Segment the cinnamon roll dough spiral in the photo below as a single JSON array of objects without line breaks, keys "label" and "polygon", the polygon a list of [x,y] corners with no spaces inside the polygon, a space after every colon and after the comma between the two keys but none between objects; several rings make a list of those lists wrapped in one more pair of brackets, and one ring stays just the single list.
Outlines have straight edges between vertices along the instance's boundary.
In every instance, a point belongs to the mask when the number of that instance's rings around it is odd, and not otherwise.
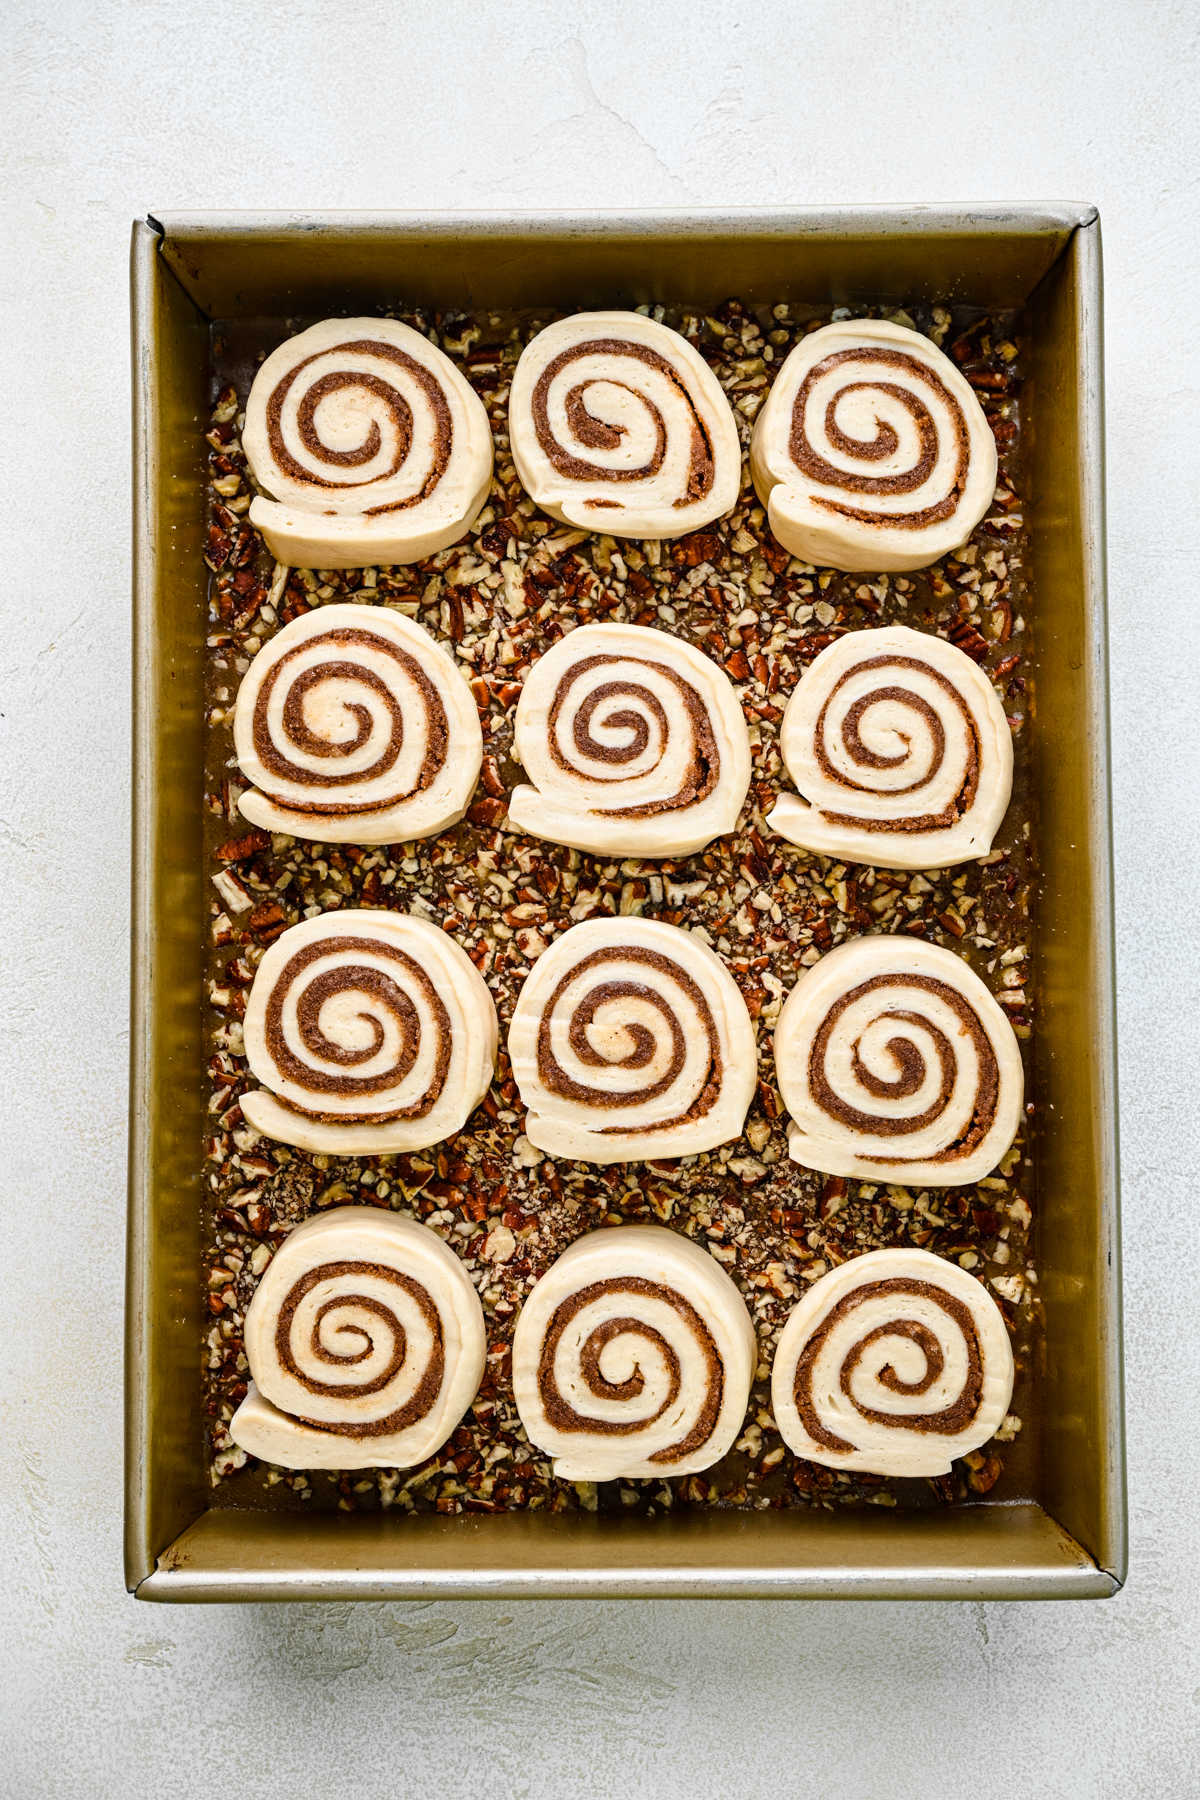
[{"label": "cinnamon roll dough spiral", "polygon": [[948,1474],[953,1460],[989,1441],[1005,1417],[1011,1398],[1015,1370],[1008,1331],[999,1308],[981,1282],[954,1263],[920,1249],[882,1249],[856,1257],[818,1279],[792,1311],[780,1337],[772,1372],[772,1407],[783,1439],[797,1455],[831,1468],[898,1477]]},{"label": "cinnamon roll dough spiral", "polygon": [[471,688],[453,660],[419,624],[385,607],[342,603],[314,610],[289,623],[256,655],[239,688],[234,719],[235,746],[241,771],[255,786],[239,798],[244,816],[263,828],[323,842],[390,843],[428,837],[463,818],[482,766],[482,734]]},{"label": "cinnamon roll dough spiral", "polygon": [[732,1281],[708,1253],[681,1235],[652,1225],[596,1230],[572,1244],[535,1285],[518,1318],[513,1345],[513,1383],[518,1411],[530,1440],[553,1459],[554,1473],[568,1481],[679,1476],[705,1469],[726,1454],[740,1430],[757,1361],[755,1333],[746,1307]]},{"label": "cinnamon roll dough spiral", "polygon": [[697,936],[656,920],[623,917],[588,920],[569,929],[538,958],[518,997],[508,1040],[513,1072],[528,1115],[524,1130],[533,1145],[553,1155],[603,1164],[685,1156],[710,1149],[739,1135],[757,1082],[754,1029],[743,998],[728,970]]},{"label": "cinnamon roll dough spiral", "polygon": [[665,632],[638,626],[608,623],[575,628],[537,660],[523,687],[515,719],[515,752],[533,785],[518,786],[510,800],[509,821],[533,835],[603,855],[672,856],[691,854],[734,827],[750,783],[750,746],[745,720],[735,690],[724,672],[702,652]]},{"label": "cinnamon roll dough spiral", "polygon": [[953,362],[923,335],[884,320],[851,320],[812,331],[787,357],[757,418],[751,444],[751,473],[774,535],[787,550],[809,562],[846,571],[902,571],[925,567],[964,543],[987,512],[995,493],[998,457],[990,425],[972,389]]},{"label": "cinnamon roll dough spiral", "polygon": [[322,914],[287,929],[265,952],[251,986],[244,1023],[245,1048],[251,1071],[264,1087],[245,1095],[240,1104],[246,1120],[262,1134],[304,1149],[338,1155],[409,1151],[435,1144],[458,1131],[487,1091],[495,1063],[498,1029],[494,1003],[480,974],[462,948],[443,930],[410,914],[356,909]]},{"label": "cinnamon roll dough spiral", "polygon": [[987,675],[961,650],[940,638],[898,626],[852,632],[820,651],[787,705],[781,732],[782,757],[800,795],[782,794],[767,818],[770,827],[793,844],[843,859],[897,869],[943,868],[988,854],[1011,797],[1013,759],[1011,735],[1004,710]]},{"label": "cinnamon roll dough spiral", "polygon": [[780,1090],[790,1116],[790,1156],[801,1165],[836,1175],[913,1185],[948,1186],[970,1183],[992,1172],[1010,1147],[1020,1126],[1024,1074],[1017,1039],[1001,1007],[962,957],[939,946],[899,935],[856,938],[835,948],[802,975],[781,1010],[773,1042]]},{"label": "cinnamon roll dough spiral", "polygon": [[248,515],[280,562],[308,567],[346,568],[419,561],[463,537],[479,511],[490,487],[493,447],[484,404],[449,358],[419,332],[390,318],[326,319],[288,340],[267,357],[256,374],[248,397],[242,443],[253,475],[268,497],[255,497]]},{"label": "cinnamon roll dough spiral", "polygon": [[713,371],[690,343],[668,327],[633,311],[579,313],[544,328],[523,351],[514,374],[509,407],[510,442],[519,479],[535,502],[554,517],[584,530],[624,537],[672,538],[695,530],[728,512],[736,502],[741,480],[741,445],[731,408]]},{"label": "cinnamon roll dough spiral", "polygon": [[462,1264],[432,1229],[373,1207],[344,1207],[312,1217],[286,1237],[263,1276],[245,1314],[245,1348],[251,1376],[249,1391],[230,1424],[231,1437],[247,1452],[285,1468],[413,1467],[435,1452],[448,1438],[477,1394],[485,1365],[486,1343],[482,1305]]}]

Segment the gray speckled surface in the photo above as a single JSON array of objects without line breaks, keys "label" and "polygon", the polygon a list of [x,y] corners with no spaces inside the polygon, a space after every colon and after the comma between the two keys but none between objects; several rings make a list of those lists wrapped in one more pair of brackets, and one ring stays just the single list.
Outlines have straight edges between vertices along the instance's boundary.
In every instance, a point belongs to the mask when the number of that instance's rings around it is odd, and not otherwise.
[{"label": "gray speckled surface", "polygon": [[[0,1789],[28,1797],[385,1794],[827,1796],[1184,1796],[1200,1789],[1197,1516],[1196,918],[1200,623],[1193,545],[1197,501],[1198,19],[1190,0],[1034,0],[932,9],[913,0],[766,0],[751,10],[669,0],[445,9],[374,0],[344,10],[329,49],[330,0],[161,0],[149,7],[13,1],[6,16],[4,274],[7,448],[21,460],[4,485],[7,558],[0,594],[0,837],[16,918],[2,946],[5,1327],[0,1364]],[[124,1161],[127,821],[127,401],[125,275],[128,219],[156,206],[417,207],[1014,199],[1067,196],[1098,201],[1106,229],[1114,706],[1133,1552],[1129,1587],[1112,1602],[1070,1605],[462,1604],[158,1610],[124,1598],[119,1573],[121,1253]]]}]

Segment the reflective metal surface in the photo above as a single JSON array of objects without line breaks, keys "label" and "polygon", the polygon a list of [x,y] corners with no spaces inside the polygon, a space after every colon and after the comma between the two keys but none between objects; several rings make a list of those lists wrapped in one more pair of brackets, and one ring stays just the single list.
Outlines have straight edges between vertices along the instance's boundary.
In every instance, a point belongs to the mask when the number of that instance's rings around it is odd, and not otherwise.
[{"label": "reflective metal surface", "polygon": [[[1124,1578],[1125,1558],[1104,553],[1099,224],[1092,207],[1062,206],[946,212],[928,208],[771,213],[500,217],[177,215],[133,228],[135,797],[127,1387],[127,1581],[144,1599],[572,1595],[1068,1597],[1111,1594]],[[202,558],[207,318],[391,304],[613,306],[663,299],[710,306],[730,294],[822,304],[952,298],[993,307],[1026,304],[1033,366],[1024,401],[1032,435],[1031,530],[1036,600],[1034,758],[1043,855],[1036,956],[1041,1008],[1033,1046],[1040,1195],[1038,1258],[1047,1350],[1030,1429],[1041,1432],[1037,1500],[917,1513],[729,1512],[661,1519],[574,1519],[536,1513],[454,1518],[310,1516],[207,1510],[200,1409],[200,1151],[204,1126],[202,963],[208,917],[201,846],[205,570]]]}]

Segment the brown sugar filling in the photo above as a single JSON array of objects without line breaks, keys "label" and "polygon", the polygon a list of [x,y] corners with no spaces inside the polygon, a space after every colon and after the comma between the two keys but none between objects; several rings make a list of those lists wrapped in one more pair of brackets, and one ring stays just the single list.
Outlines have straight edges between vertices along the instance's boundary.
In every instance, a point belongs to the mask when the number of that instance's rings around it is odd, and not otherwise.
[{"label": "brown sugar filling", "polygon": [[[274,796],[291,811],[326,816],[356,816],[381,811],[425,790],[444,766],[448,752],[449,726],[445,708],[433,682],[411,654],[380,636],[357,628],[338,628],[306,640],[280,658],[267,673],[256,697],[252,722],[252,740],[261,766],[278,780],[321,789],[320,796],[312,801]],[[330,646],[331,659],[302,672],[289,686],[283,709],[283,729],[287,742],[300,752],[325,759],[351,756],[370,738],[371,714],[365,705],[348,702],[346,710],[355,718],[357,729],[354,739],[336,744],[312,734],[304,719],[304,701],[309,692],[326,682],[344,679],[371,690],[391,717],[391,730],[387,745],[374,763],[359,771],[313,770],[293,761],[270,733],[269,708],[275,689],[292,661],[312,651],[313,643]],[[334,651],[358,647],[391,658],[413,683],[421,697],[425,753],[412,783],[375,801],[351,802],[334,800],[325,790],[377,780],[396,764],[406,736],[403,709],[381,675],[362,662],[338,659]]]},{"label": "brown sugar filling", "polygon": [[[809,1057],[809,1091],[822,1112],[850,1131],[895,1138],[925,1129],[939,1118],[953,1090],[956,1062],[953,1047],[941,1029],[912,1010],[890,1009],[878,1016],[923,1028],[932,1037],[940,1068],[939,1092],[924,1112],[907,1118],[869,1114],[844,1102],[828,1082],[824,1071],[830,1038],[842,1013],[863,994],[900,985],[934,994],[957,1015],[974,1044],[979,1068],[979,1083],[969,1126],[953,1144],[935,1153],[907,1158],[897,1152],[884,1157],[864,1155],[863,1160],[883,1162],[950,1162],[969,1154],[994,1124],[999,1094],[999,1066],[990,1038],[970,1003],[952,987],[934,977],[907,972],[901,976],[884,974],[869,978],[837,999],[815,1033]],[[897,1035],[887,1045],[901,1072],[890,1082],[873,1075],[860,1060],[857,1040],[852,1053],[855,1076],[877,1097],[903,1098],[918,1091],[926,1075],[925,1059],[913,1043]]]},{"label": "brown sugar filling", "polygon": [[[637,705],[653,716],[665,743],[669,724],[662,703],[652,691],[626,679],[600,682],[581,704],[572,723],[572,743],[582,756],[611,765],[613,776],[590,776],[594,780],[622,781],[621,764],[635,761],[645,750],[650,739],[649,725]],[[673,793],[635,805],[607,805],[588,809],[598,815],[633,819],[652,817],[700,803],[713,792],[720,778],[720,752],[707,707],[697,689],[665,664],[647,661],[645,666],[675,686],[690,723],[693,750],[680,785]],[[631,660],[627,658],[600,653],[580,659],[562,676],[547,719],[548,751],[555,764],[569,774],[575,773],[558,744],[558,720],[574,683],[600,668]],[[607,744],[591,736],[591,724],[597,709],[615,697],[624,697],[628,707],[605,716],[606,725],[630,732],[630,741],[623,745]]]},{"label": "brown sugar filling", "polygon": [[851,1347],[839,1370],[839,1386],[861,1417],[874,1423],[921,1432],[954,1435],[966,1429],[978,1412],[983,1384],[983,1352],[969,1306],[942,1288],[917,1279],[898,1277],[864,1284],[841,1298],[807,1340],[797,1362],[792,1392],[803,1427],[814,1443],[839,1454],[850,1454],[856,1447],[829,1430],[820,1419],[812,1391],[816,1363],[831,1334],[844,1319],[865,1302],[878,1296],[928,1298],[948,1314],[962,1333],[967,1351],[967,1370],[961,1390],[954,1400],[936,1412],[901,1414],[883,1412],[861,1404],[852,1394],[852,1376],[869,1345],[887,1337],[904,1337],[918,1345],[925,1357],[925,1371],[915,1383],[904,1382],[888,1364],[878,1374],[880,1384],[899,1394],[918,1396],[930,1390],[944,1369],[944,1356],[936,1336],[922,1321],[897,1318],[871,1330]]},{"label": "brown sugar filling", "polygon": [[[413,1000],[395,980],[370,964],[342,963],[305,982],[297,1002],[297,1027],[302,1045],[315,1057],[342,1065],[345,1072],[320,1068],[301,1060],[286,1042],[282,1011],[290,990],[314,962],[328,955],[369,954],[393,961],[419,990],[434,1019],[438,1039],[433,1072],[424,1093],[407,1105],[372,1114],[354,1113],[356,1123],[425,1116],[434,1105],[445,1083],[450,1055],[451,1024],[448,1012],[426,971],[402,949],[381,939],[345,936],[318,940],[299,949],[278,973],[267,1002],[264,1029],[267,1048],[278,1075],[317,1095],[360,1097],[384,1092],[400,1084],[412,1070],[420,1047],[421,1021]],[[328,1038],[320,1027],[321,1009],[336,993],[361,993],[396,1018],[401,1041],[395,1061],[386,1069],[361,1076],[348,1071],[378,1054],[385,1034],[379,1020],[367,1012],[360,1015],[371,1027],[371,1042],[363,1049],[347,1049]],[[311,1112],[289,1100],[281,1102],[303,1116],[345,1122],[346,1114]]]},{"label": "brown sugar filling", "polygon": [[895,369],[924,382],[946,406],[953,420],[957,451],[955,473],[950,492],[941,501],[908,513],[876,513],[824,495],[812,495],[815,503],[862,523],[890,528],[918,529],[953,516],[967,481],[970,458],[969,432],[959,402],[932,368],[902,351],[867,345],[832,353],[813,366],[801,383],[794,398],[788,447],[791,460],[809,480],[847,492],[868,495],[902,495],[919,490],[936,465],[938,446],[937,425],[921,397],[900,384],[886,381],[847,383],[826,405],[825,428],[831,443],[846,454],[865,461],[879,461],[894,453],[899,441],[895,428],[878,419],[875,439],[861,440],[849,437],[837,423],[836,408],[846,394],[861,391],[883,392],[898,400],[912,418],[918,434],[919,454],[911,468],[889,475],[871,475],[832,464],[809,443],[805,421],[807,401],[817,380],[847,362],[875,364]]},{"label": "brown sugar filling", "polygon": [[394,1351],[386,1367],[370,1380],[359,1384],[326,1383],[302,1371],[290,1347],[294,1314],[306,1295],[319,1283],[368,1277],[400,1287],[415,1303],[429,1327],[434,1344],[420,1381],[407,1401],[385,1417],[372,1422],[316,1421],[293,1414],[309,1427],[341,1436],[367,1438],[402,1431],[427,1415],[441,1390],[445,1369],[445,1345],[441,1316],[427,1290],[417,1280],[382,1264],[345,1260],[320,1265],[302,1276],[289,1291],[279,1311],[275,1333],[275,1348],[282,1369],[311,1395],[358,1400],[384,1391],[404,1365],[408,1350],[407,1337],[397,1316],[377,1297],[342,1292],[319,1308],[306,1349],[316,1362],[343,1367],[365,1360],[373,1348],[365,1328],[345,1327],[364,1339],[363,1348],[351,1354],[332,1351],[321,1342],[320,1327],[330,1313],[351,1305],[379,1319],[393,1337]]},{"label": "brown sugar filling", "polygon": [[[639,964],[665,975],[682,987],[700,1014],[709,1044],[709,1072],[704,1087],[684,1112],[665,1120],[637,1126],[637,1132],[665,1131],[704,1116],[716,1102],[724,1075],[719,1032],[704,992],[684,969],[659,952],[641,945],[602,947],[583,958],[564,975],[547,1002],[537,1030],[537,1062],[539,1078],[547,1091],[586,1107],[604,1109],[651,1102],[668,1093],[687,1060],[683,1028],[664,995],[649,984],[626,978],[600,980],[590,989],[568,1023],[568,1037],[573,1050],[585,1064],[598,1067],[614,1066],[595,1052],[585,1035],[600,1006],[615,1000],[635,997],[657,1009],[672,1040],[672,1058],[663,1076],[636,1095],[614,1093],[578,1082],[566,1072],[555,1056],[551,1041],[551,1025],[562,994],[584,971],[610,962]],[[633,1046],[618,1066],[634,1070],[645,1067],[653,1055],[653,1036],[641,1021],[631,1021],[625,1028]],[[607,1133],[621,1133],[636,1128],[611,1125],[592,1128]]]},{"label": "brown sugar filling", "polygon": [[449,461],[453,442],[453,419],[442,386],[431,372],[401,348],[379,340],[350,340],[302,360],[286,372],[268,398],[266,412],[268,441],[275,464],[292,479],[312,487],[352,491],[356,485],[370,488],[400,472],[411,449],[413,420],[410,404],[400,391],[371,371],[334,371],[314,381],[297,408],[297,432],[304,447],[316,459],[335,466],[361,467],[377,456],[382,440],[377,421],[373,421],[361,447],[340,452],[326,447],[316,432],[315,411],[323,398],[348,387],[364,388],[382,401],[390,413],[397,438],[396,452],[386,472],[359,484],[327,480],[298,461],[288,449],[281,419],[286,399],[301,372],[320,358],[334,354],[372,356],[400,367],[421,387],[434,421],[434,445],[430,470],[420,490],[406,499],[363,509],[370,516],[406,509],[427,498],[438,485]]},{"label": "brown sugar filling", "polygon": [[644,1389],[645,1379],[638,1367],[624,1383],[608,1383],[599,1368],[602,1350],[618,1336],[632,1334],[653,1345],[663,1357],[670,1373],[668,1392],[655,1412],[647,1418],[616,1420],[581,1416],[560,1391],[555,1374],[555,1359],[564,1331],[582,1309],[602,1299],[627,1295],[647,1297],[669,1304],[687,1327],[701,1350],[705,1373],[705,1397],[693,1424],[678,1442],[653,1453],[647,1460],[668,1465],[700,1449],[711,1436],[720,1415],[724,1388],[723,1363],[715,1339],[701,1315],[679,1291],[638,1276],[621,1276],[588,1284],[559,1304],[545,1334],[537,1372],[538,1391],[547,1421],[559,1431],[624,1436],[646,1431],[673,1406],[681,1387],[681,1367],[677,1351],[656,1327],[632,1315],[614,1314],[590,1332],[580,1352],[580,1372],[588,1391],[600,1399],[635,1399]]},{"label": "brown sugar filling", "polygon": [[[963,696],[949,679],[918,658],[891,655],[870,658],[856,664],[839,679],[822,707],[814,729],[813,752],[819,767],[828,780],[855,792],[873,793],[869,784],[855,782],[832,764],[824,745],[827,714],[836,694],[849,679],[865,669],[908,669],[928,677],[941,687],[961,715],[967,741],[966,767],[961,788],[941,811],[888,820],[822,811],[822,816],[832,823],[858,829],[894,833],[930,831],[949,827],[971,809],[977,795],[982,752],[976,722]],[[862,740],[859,730],[863,716],[872,706],[886,700],[893,700],[915,711],[926,722],[935,745],[929,767],[908,787],[890,791],[900,795],[917,792],[936,776],[944,761],[945,729],[935,710],[923,696],[896,684],[888,684],[859,697],[846,712],[842,739],[851,758],[862,767],[882,769],[895,766],[903,760],[903,753],[889,758],[871,750]]]},{"label": "brown sugar filling", "polygon": [[[617,338],[597,338],[562,349],[544,368],[531,395],[531,412],[540,448],[560,476],[583,482],[626,482],[647,479],[661,468],[667,445],[667,428],[660,412],[647,395],[614,377],[596,377],[635,395],[646,408],[654,422],[657,443],[648,460],[635,468],[608,468],[572,454],[557,441],[548,418],[548,397],[551,385],[560,372],[574,361],[592,355],[634,359],[663,374],[677,391],[690,417],[691,442],[685,491],[672,503],[679,508],[703,498],[712,488],[715,470],[711,438],[687,387],[670,361],[648,346]],[[586,410],[586,381],[569,390],[565,405],[568,423],[577,441],[587,449],[616,448],[624,430],[597,419]]]}]

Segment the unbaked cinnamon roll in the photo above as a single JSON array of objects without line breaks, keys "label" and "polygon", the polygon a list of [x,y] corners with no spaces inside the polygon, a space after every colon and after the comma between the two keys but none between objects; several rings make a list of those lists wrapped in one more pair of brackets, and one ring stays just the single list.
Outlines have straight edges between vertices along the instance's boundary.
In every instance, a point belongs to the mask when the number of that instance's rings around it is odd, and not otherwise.
[{"label": "unbaked cinnamon roll", "polygon": [[954,363],[923,335],[881,320],[852,320],[829,325],[807,335],[787,357],[756,420],[751,449],[751,472],[774,534],[784,547],[805,561],[847,571],[897,571],[924,568],[963,543],[987,512],[996,490],[997,458],[993,433],[973,391]]},{"label": "unbaked cinnamon roll", "polygon": [[579,313],[548,326],[523,350],[514,375],[508,412],[511,445],[518,476],[535,502],[558,519],[585,530],[625,537],[669,538],[691,532],[730,511],[737,499],[741,476],[740,441],[730,406],[713,371],[691,344],[675,331],[637,312]]},{"label": "unbaked cinnamon roll", "polygon": [[725,672],[695,647],[656,629],[614,623],[583,626],[568,633],[538,660],[524,684],[516,712],[514,749],[532,784],[516,787],[510,802],[510,823],[540,837],[603,855],[672,856],[691,854],[734,827],[750,783],[750,749],[746,723],[736,694]]},{"label": "unbaked cinnamon roll", "polygon": [[457,541],[468,530],[489,492],[493,442],[484,406],[455,365],[422,334],[392,319],[355,318],[325,320],[283,343],[263,362],[254,379],[247,402],[242,442],[252,473],[267,497],[255,497],[248,515],[280,562],[301,566],[339,568],[415,562]]},{"label": "unbaked cinnamon roll", "polygon": [[460,1130],[489,1087],[496,1056],[499,1027],[488,987],[465,952],[441,928],[413,916],[379,910],[347,910],[322,914],[289,928],[266,950],[250,990],[244,1024],[245,1049],[252,1074],[264,1085],[240,1101],[246,1121],[266,1136],[308,1150],[338,1155],[413,1151],[436,1143]]},{"label": "unbaked cinnamon roll", "polygon": [[521,1421],[534,1444],[553,1458],[554,1474],[569,1480],[680,1476],[707,1468],[728,1452],[741,1426],[757,1361],[756,1339],[749,1315],[734,1283],[707,1252],[679,1234],[657,1227],[629,1226],[595,1231],[572,1244],[535,1285],[518,1318],[513,1347],[513,1385]]},{"label": "unbaked cinnamon roll", "polygon": [[772,829],[796,845],[843,859],[891,868],[918,869],[946,867],[987,854],[1012,794],[1012,738],[1004,710],[987,676],[963,651],[937,637],[897,626],[848,633],[818,654],[787,705],[781,732],[782,758],[800,795],[782,794],[766,819]]},{"label": "unbaked cinnamon roll", "polygon": [[569,929],[538,958],[518,997],[509,1036],[513,1072],[528,1115],[524,1129],[531,1143],[553,1155],[601,1164],[685,1156],[709,1149],[739,1135],[757,1082],[754,1031],[746,1005],[729,971],[697,936],[661,922],[635,917],[588,920]]},{"label": "unbaked cinnamon roll", "polygon": [[842,1176],[915,1185],[950,1186],[972,1182],[992,1172],[1010,1147],[1020,1126],[1024,1074],[1017,1039],[999,1004],[961,956],[933,944],[899,935],[856,938],[835,948],[803,974],[784,1004],[776,1027],[774,1049],[780,1092],[791,1117],[789,1144],[792,1158],[804,1166]]},{"label": "unbaked cinnamon roll", "polygon": [[254,658],[239,690],[233,723],[239,768],[254,786],[239,799],[240,811],[257,826],[323,842],[390,843],[430,836],[464,817],[482,765],[482,735],[472,691],[454,661],[419,624],[386,607],[343,603],[311,611],[286,625]]},{"label": "unbaked cinnamon roll", "polygon": [[797,1455],[831,1468],[891,1476],[937,1476],[949,1472],[953,1460],[989,1441],[1006,1416],[1012,1394],[1014,1367],[1008,1332],[1001,1312],[983,1284],[956,1264],[919,1249],[881,1249],[852,1259],[817,1279],[791,1313],[779,1340],[772,1372],[772,1408],[784,1441]]},{"label": "unbaked cinnamon roll", "polygon": [[244,1338],[251,1379],[249,1391],[229,1426],[234,1441],[249,1453],[285,1468],[413,1467],[444,1444],[476,1396],[485,1366],[486,1344],[482,1306],[464,1267],[440,1238],[423,1224],[371,1207],[344,1207],[318,1215],[295,1229],[278,1248],[247,1309]]}]

